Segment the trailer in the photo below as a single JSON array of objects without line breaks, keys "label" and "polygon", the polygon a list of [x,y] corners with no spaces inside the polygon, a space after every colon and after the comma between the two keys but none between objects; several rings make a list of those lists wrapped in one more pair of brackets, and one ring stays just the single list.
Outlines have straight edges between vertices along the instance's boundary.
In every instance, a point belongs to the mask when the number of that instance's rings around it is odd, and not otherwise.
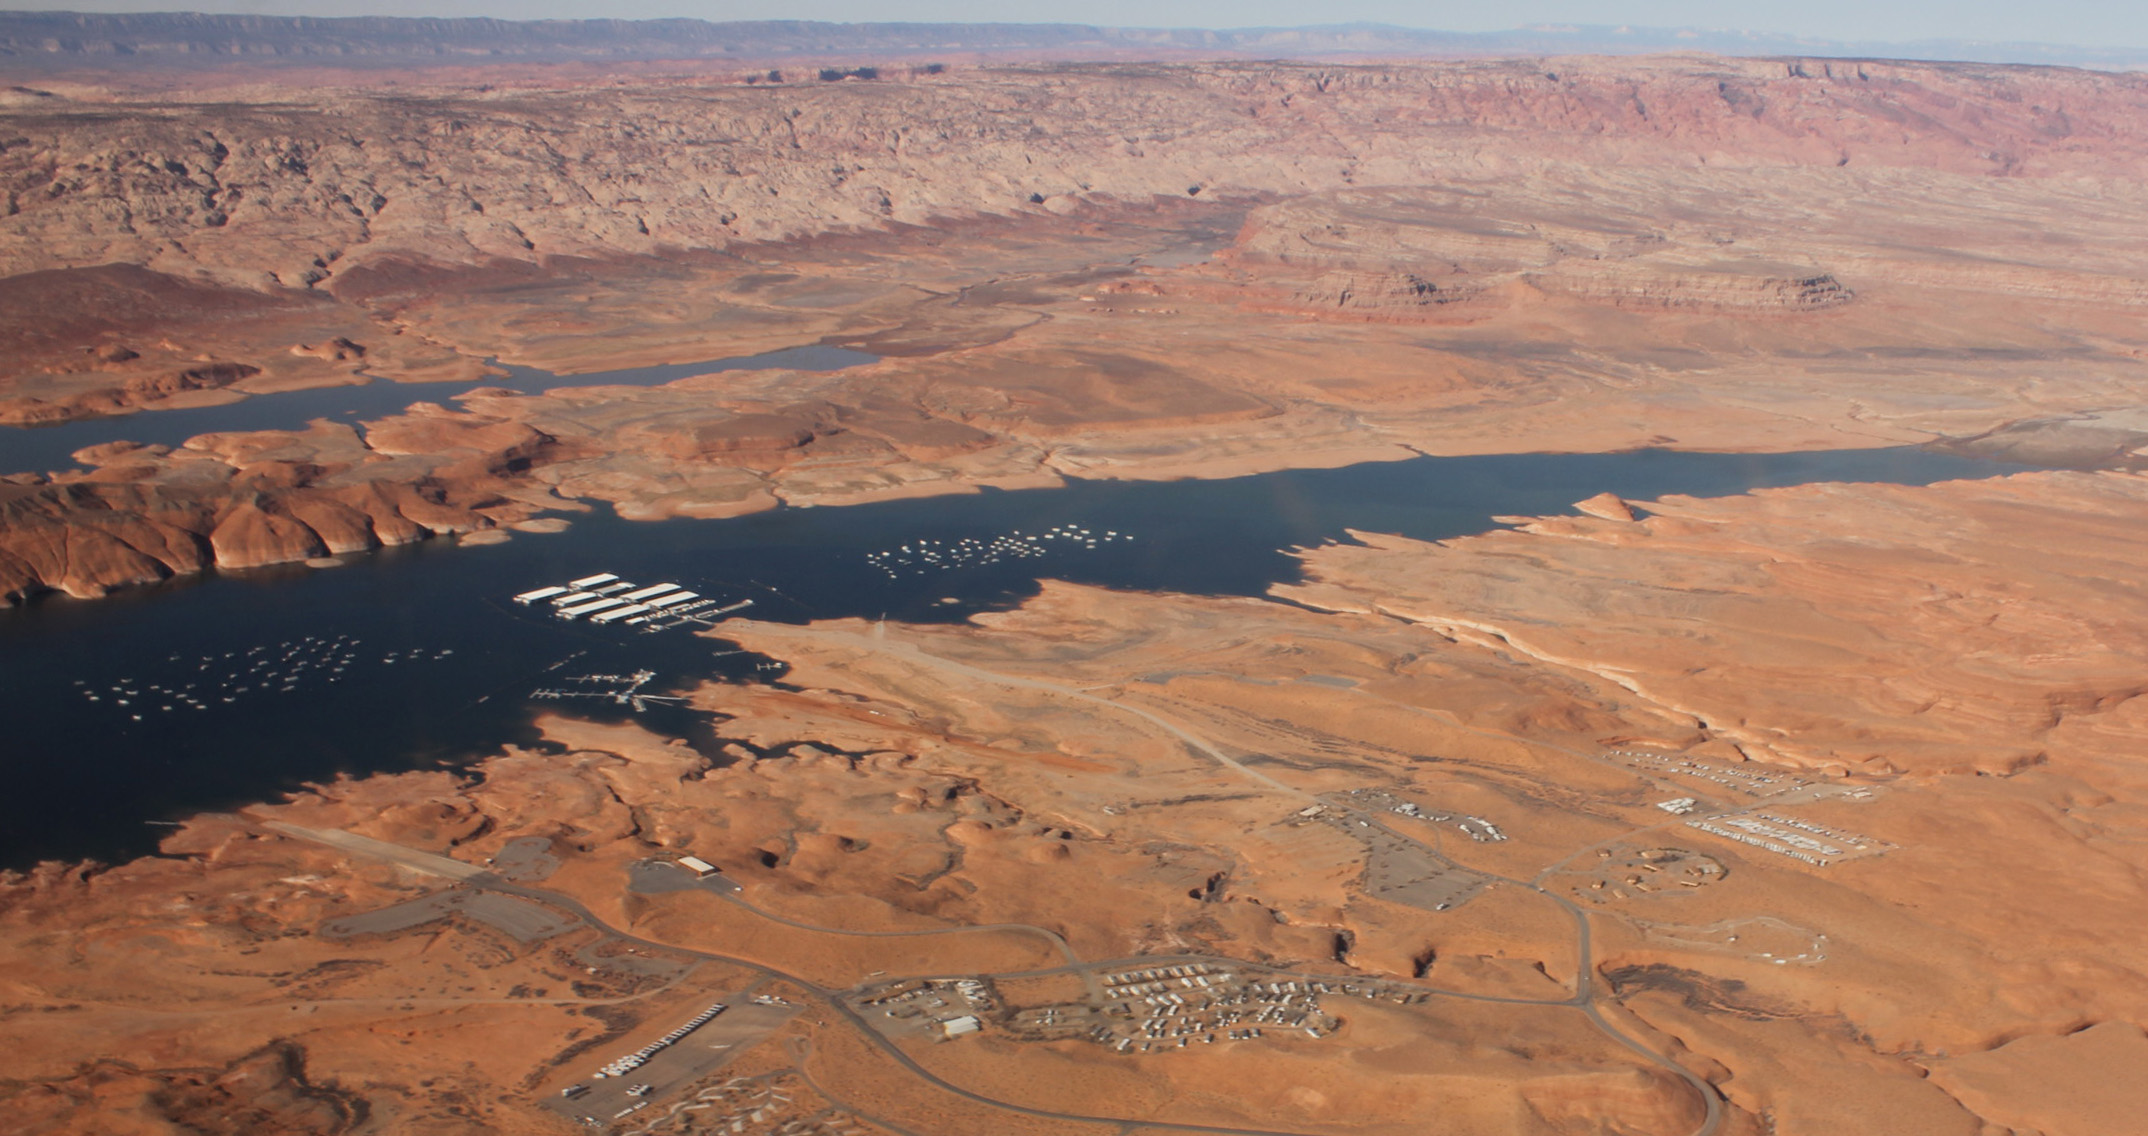
[{"label": "trailer", "polygon": [[514,602],[526,605],[568,593],[570,589],[557,586],[550,586],[536,589],[513,596]]},{"label": "trailer", "polygon": [[607,623],[633,616],[645,614],[652,610],[644,605],[632,604],[627,605],[600,612],[590,617],[593,623]]},{"label": "trailer", "polygon": [[650,598],[667,592],[679,590],[679,586],[670,582],[638,589],[622,597],[632,602],[643,602]]},{"label": "trailer", "polygon": [[620,578],[614,574],[601,573],[570,581],[568,586],[578,589],[585,589],[618,581]]},{"label": "trailer", "polygon": [[696,593],[682,591],[675,594],[665,596],[648,602],[647,606],[660,611],[668,608],[700,598]]},{"label": "trailer", "polygon": [[625,601],[615,598],[603,598],[586,603],[560,608],[556,614],[565,619],[573,619],[618,607],[625,606]]}]

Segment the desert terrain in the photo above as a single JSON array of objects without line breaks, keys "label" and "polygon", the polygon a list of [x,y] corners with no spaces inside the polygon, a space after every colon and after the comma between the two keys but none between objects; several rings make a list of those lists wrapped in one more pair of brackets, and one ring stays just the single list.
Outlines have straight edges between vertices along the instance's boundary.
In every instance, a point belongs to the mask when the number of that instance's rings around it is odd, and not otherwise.
[{"label": "desert terrain", "polygon": [[[1102,479],[1149,482],[1456,455],[1933,448],[2010,463],[1937,485],[1815,483],[1725,497],[1575,495],[1574,509],[1440,542],[1369,532],[1292,552],[1298,574],[1257,597],[1131,592],[1049,579],[1022,604],[952,623],[728,618],[706,638],[780,662],[778,681],[693,681],[683,695],[720,744],[532,707],[538,733],[437,770],[350,776],[185,820],[152,857],[0,873],[0,1099],[18,1132],[1080,1133],[2109,1136],[2138,1128],[2148,1047],[2148,778],[2140,763],[2148,429],[2148,78],[2050,68],[1783,59],[1572,58],[1436,63],[903,64],[865,75],[698,64],[616,78],[338,72],[337,85],[233,67],[134,79],[84,66],[13,91],[1,106],[0,591],[13,606],[104,602],[118,590],[433,540],[531,540],[602,508],[648,524]],[[138,444],[131,424],[377,382],[408,385],[397,412]],[[515,389],[511,367],[571,376],[734,359],[814,344],[871,361]],[[111,430],[61,469],[15,469],[6,442],[56,422]]]}]

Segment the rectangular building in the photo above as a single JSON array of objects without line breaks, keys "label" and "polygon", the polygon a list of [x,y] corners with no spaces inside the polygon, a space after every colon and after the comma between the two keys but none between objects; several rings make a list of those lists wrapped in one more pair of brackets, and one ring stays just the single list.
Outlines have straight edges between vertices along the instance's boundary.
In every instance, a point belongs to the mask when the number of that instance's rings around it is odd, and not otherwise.
[{"label": "rectangular building", "polygon": [[529,591],[513,596],[515,602],[526,605],[556,596],[567,594],[569,589],[557,586],[550,586]]},{"label": "rectangular building", "polygon": [[561,618],[572,619],[625,605],[625,601],[614,598],[605,598],[572,606],[560,608],[557,613]]},{"label": "rectangular building", "polygon": [[689,855],[680,858],[676,863],[682,868],[690,872],[698,879],[704,879],[716,874],[718,870],[715,866],[694,856]]},{"label": "rectangular building", "polygon": [[615,574],[601,573],[570,581],[569,586],[578,589],[585,589],[619,580]]},{"label": "rectangular building", "polygon": [[670,583],[666,583],[647,587],[628,593],[624,598],[634,602],[641,602],[653,597],[667,592],[680,590],[678,585]]}]

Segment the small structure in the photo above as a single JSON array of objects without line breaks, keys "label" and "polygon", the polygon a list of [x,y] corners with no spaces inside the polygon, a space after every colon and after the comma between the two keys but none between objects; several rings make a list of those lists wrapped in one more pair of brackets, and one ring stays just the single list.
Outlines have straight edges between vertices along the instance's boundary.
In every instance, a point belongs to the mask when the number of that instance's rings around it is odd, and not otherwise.
[{"label": "small structure", "polygon": [[1685,815],[1693,812],[1697,804],[1696,799],[1691,797],[1681,797],[1659,802],[1655,807],[1674,815]]},{"label": "small structure", "polygon": [[679,867],[690,872],[697,879],[706,879],[718,874],[719,870],[713,865],[697,857],[689,855],[682,857],[676,861]]},{"label": "small structure", "polygon": [[944,1038],[952,1038],[979,1031],[981,1027],[981,1020],[973,1015],[965,1015],[941,1021]]}]

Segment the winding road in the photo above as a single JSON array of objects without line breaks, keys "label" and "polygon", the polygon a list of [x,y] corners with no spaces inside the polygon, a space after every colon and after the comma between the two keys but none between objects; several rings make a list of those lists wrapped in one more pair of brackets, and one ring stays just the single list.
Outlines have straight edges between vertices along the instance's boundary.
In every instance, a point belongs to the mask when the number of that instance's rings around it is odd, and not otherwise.
[{"label": "winding road", "polygon": [[[263,828],[481,889],[535,901],[573,914],[589,926],[622,941],[734,967],[793,985],[830,1009],[909,1074],[942,1091],[979,1105],[1040,1119],[1105,1126],[1121,1132],[1144,1130],[1250,1136],[1311,1136],[1300,1132],[1165,1121],[1040,1109],[984,1095],[948,1081],[917,1062],[854,1010],[840,992],[763,962],[644,938],[608,923],[573,896],[508,881],[466,863],[341,831],[312,829],[280,822],[263,822]],[[1390,829],[1380,818],[1318,797],[1247,766],[1205,739],[1148,710],[1047,681],[998,673],[930,654],[911,645],[850,633],[757,623],[763,636],[835,643],[899,657],[930,668],[989,683],[1038,690],[1138,718],[1246,780],[1297,802],[1315,802],[1339,809],[1398,838],[1422,844],[1416,837]],[[1704,1105],[1704,1119],[1689,1136],[1716,1136],[1725,1112],[1720,1094],[1706,1080],[1622,1031],[1604,1017],[1595,992],[1591,927],[1584,909],[1532,880],[1513,879],[1472,868],[1480,874],[1543,895],[1573,919],[1577,960],[1573,995],[1563,999],[1526,999],[1448,990],[1406,980],[1382,978],[1379,982],[1436,996],[1491,1003],[1575,1009],[1610,1040],[1686,1083]],[[773,923],[811,932],[876,937],[900,937],[1001,931],[1046,937],[1067,962],[1057,967],[984,975],[995,979],[1079,973],[1087,980],[1100,970],[1182,961],[1226,962],[1235,967],[1305,978],[1364,982],[1364,976],[1312,974],[1205,956],[1145,956],[1083,962],[1059,933],[1029,924],[1001,924],[908,931],[865,932],[819,926],[781,916],[727,894],[718,897]]]},{"label": "winding road", "polygon": [[[1338,808],[1399,838],[1422,844],[1416,837],[1393,830],[1375,817],[1320,798],[1243,764],[1209,741],[1148,710],[1057,683],[993,671],[931,654],[911,644],[887,640],[883,634],[868,635],[808,627],[755,623],[754,630],[761,638],[794,639],[818,645],[833,644],[901,658],[925,667],[997,685],[1036,690],[1104,708],[1145,721],[1246,780],[1297,801],[1315,802]],[[1562,1002],[1541,1004],[1566,1005],[1578,1010],[1606,1037],[1685,1082],[1703,1103],[1704,1120],[1689,1136],[1715,1136],[1723,1121],[1723,1098],[1710,1082],[1619,1029],[1605,1018],[1595,996],[1592,930],[1584,909],[1533,880],[1515,879],[1471,868],[1481,875],[1538,893],[1560,907],[1574,922],[1576,958],[1575,994]],[[1452,997],[1456,992],[1431,991]]]}]

